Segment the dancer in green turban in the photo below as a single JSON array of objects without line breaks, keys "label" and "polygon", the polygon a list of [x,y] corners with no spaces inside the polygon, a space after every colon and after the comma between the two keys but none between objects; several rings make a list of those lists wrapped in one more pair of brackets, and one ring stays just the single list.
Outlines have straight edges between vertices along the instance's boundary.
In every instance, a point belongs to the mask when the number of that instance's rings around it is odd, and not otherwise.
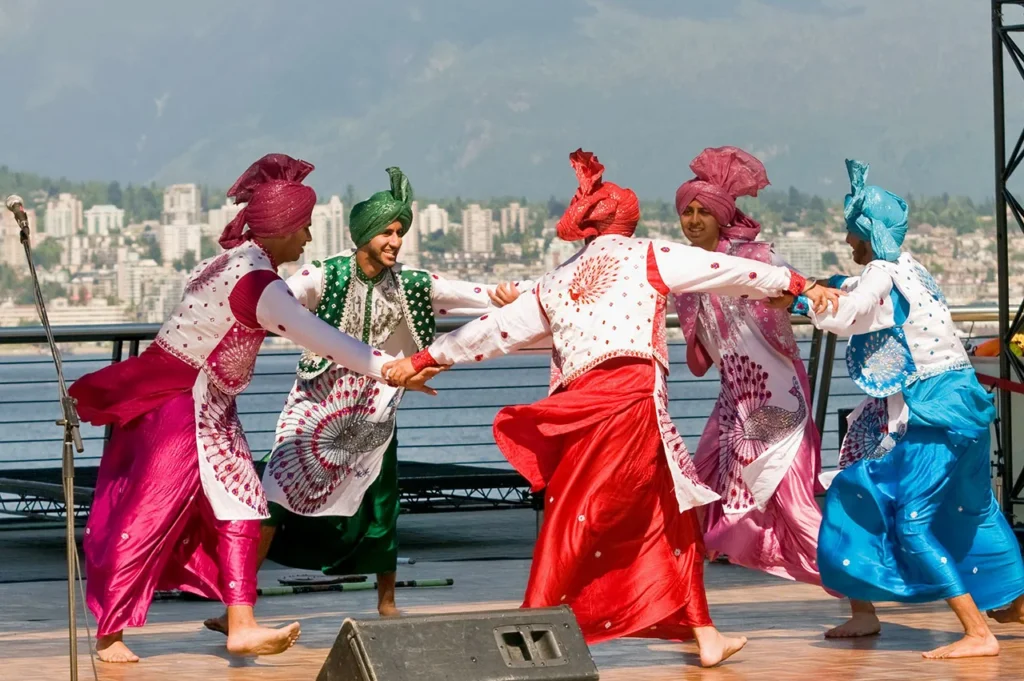
[{"label": "dancer in green turban", "polygon": [[[403,392],[348,371],[330,359],[306,352],[298,362],[297,379],[279,419],[275,440],[263,477],[272,515],[263,525],[259,555],[289,567],[322,571],[326,575],[376,574],[378,583],[378,609],[381,616],[399,615],[395,602],[399,500],[397,445],[394,417]],[[401,266],[397,261],[403,238],[411,227],[413,193],[408,179],[398,167],[387,168],[391,187],[352,207],[349,219],[350,233],[356,248],[304,266],[286,282],[298,300],[325,321],[376,348],[399,357],[410,356],[434,342],[436,316],[478,316],[518,298],[517,284],[508,283],[495,287],[446,279],[437,274]],[[224,632],[227,623],[221,618],[206,621],[209,628]]]}]

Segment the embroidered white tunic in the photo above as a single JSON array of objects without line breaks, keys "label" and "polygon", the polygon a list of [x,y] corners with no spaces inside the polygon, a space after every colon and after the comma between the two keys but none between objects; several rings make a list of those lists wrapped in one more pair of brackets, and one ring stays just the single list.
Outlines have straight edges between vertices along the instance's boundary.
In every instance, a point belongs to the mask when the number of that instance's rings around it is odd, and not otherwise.
[{"label": "embroidered white tunic", "polygon": [[[909,414],[901,391],[914,382],[947,372],[971,367],[969,358],[957,334],[945,299],[933,278],[909,253],[903,252],[895,263],[878,260],[869,263],[858,277],[838,278],[830,282],[848,293],[840,302],[838,311],[817,315],[811,310],[808,315],[813,324],[822,330],[850,337],[846,360],[850,378],[870,396],[848,417],[849,430],[840,452],[840,468],[844,468],[863,458],[879,458],[890,452],[906,429]],[[829,484],[836,473],[822,475],[822,483]]]},{"label": "embroidered white tunic", "polygon": [[200,371],[193,388],[199,465],[202,485],[218,520],[248,520],[268,517],[267,504],[235,406],[235,397],[249,385],[263,339],[269,330],[374,379],[382,379],[381,368],[391,357],[335,330],[302,307],[279,276],[266,252],[256,242],[246,242],[197,266],[187,282],[182,300],[161,328],[155,342],[165,350]]},{"label": "embroidered white tunic", "polygon": [[[324,366],[308,353],[301,361],[297,377],[278,422],[275,441],[263,478],[269,500],[293,512],[309,516],[352,516],[358,509],[367,490],[380,473],[384,455],[394,436],[396,412],[404,392],[364,377],[336,363]],[[433,317],[442,315],[477,316],[493,306],[484,284],[449,280],[438,275],[397,265],[370,279],[363,274],[350,250],[322,263],[307,264],[287,281],[296,298],[309,310],[323,310],[324,295],[340,296],[332,314],[325,310],[322,314],[336,320],[339,329],[396,357],[409,356],[433,341]]]},{"label": "embroidered white tunic", "polygon": [[436,340],[427,351],[440,365],[482,360],[537,344],[548,336],[553,340],[555,375],[552,390],[565,386],[584,373],[612,358],[625,356],[650,359],[656,367],[652,396],[655,400],[658,424],[681,511],[716,500],[720,497],[700,482],[684,443],[669,415],[667,377],[669,369],[665,333],[666,300],[670,293],[707,291],[740,297],[762,298],[786,293],[794,279],[788,269],[663,241],[608,235],[595,238],[569,260],[542,277],[531,292],[511,304]]}]

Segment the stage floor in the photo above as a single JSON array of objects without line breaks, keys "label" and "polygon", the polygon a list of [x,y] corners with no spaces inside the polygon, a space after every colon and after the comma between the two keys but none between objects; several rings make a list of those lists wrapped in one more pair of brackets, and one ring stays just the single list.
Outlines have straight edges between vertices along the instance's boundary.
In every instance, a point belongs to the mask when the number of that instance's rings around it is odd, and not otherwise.
[{"label": "stage floor", "polygon": [[[907,607],[892,605],[879,609],[884,623],[883,636],[851,642],[825,642],[821,635],[826,627],[839,623],[845,612],[843,604],[826,596],[819,589],[766,577],[740,568],[717,564],[709,566],[707,582],[713,617],[724,632],[745,634],[751,640],[746,649],[719,669],[700,670],[693,645],[634,640],[608,643],[592,647],[593,654],[604,681],[630,681],[696,679],[749,680],[827,679],[831,681],[882,679],[988,680],[1021,678],[1024,670],[1024,627],[994,626],[1004,650],[1000,658],[934,663],[920,659],[920,651],[956,640],[956,618],[942,605]],[[99,679],[114,681],[182,681],[186,679],[276,681],[315,679],[344,617],[375,617],[373,591],[268,597],[260,602],[257,613],[264,623],[277,625],[300,619],[304,630],[298,646],[279,656],[249,660],[233,659],[224,652],[222,636],[201,629],[201,620],[220,611],[213,603],[172,601],[154,603],[147,628],[129,632],[127,641],[143,661],[134,665],[97,665]],[[0,680],[68,679],[65,591],[61,582],[0,583]],[[455,587],[400,589],[399,604],[408,613],[436,613],[516,607],[528,573],[529,561],[512,559],[487,561],[420,562],[400,568],[400,579],[455,578]],[[93,678],[82,630],[80,679]],[[262,585],[276,585],[278,577],[296,572],[273,569],[261,572]]]}]

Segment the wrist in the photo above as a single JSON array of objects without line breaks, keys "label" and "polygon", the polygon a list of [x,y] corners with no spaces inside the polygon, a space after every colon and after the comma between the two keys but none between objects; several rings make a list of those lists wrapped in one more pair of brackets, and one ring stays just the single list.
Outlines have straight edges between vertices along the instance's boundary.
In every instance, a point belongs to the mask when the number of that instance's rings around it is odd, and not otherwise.
[{"label": "wrist", "polygon": [[411,357],[411,362],[414,370],[418,373],[426,368],[435,367],[439,366],[438,363],[426,348],[418,352]]},{"label": "wrist", "polygon": [[805,315],[809,314],[810,308],[810,300],[805,296],[801,295],[795,297],[792,304],[788,310],[793,314]]},{"label": "wrist", "polygon": [[787,292],[794,296],[798,296],[804,293],[807,289],[807,280],[797,272],[791,270],[790,273],[791,276]]}]

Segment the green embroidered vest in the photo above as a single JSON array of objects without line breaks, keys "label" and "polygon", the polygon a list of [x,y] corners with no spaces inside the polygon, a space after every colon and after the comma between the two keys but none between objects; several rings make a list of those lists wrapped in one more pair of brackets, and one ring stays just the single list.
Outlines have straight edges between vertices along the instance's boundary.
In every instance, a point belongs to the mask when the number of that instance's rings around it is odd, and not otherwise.
[{"label": "green embroidered vest", "polygon": [[[372,322],[372,304],[375,288],[380,286],[386,276],[396,279],[400,310],[418,350],[426,348],[434,339],[436,325],[432,305],[432,287],[430,274],[425,271],[405,268],[399,265],[384,271],[373,281],[367,280],[358,267],[353,254],[342,254],[312,264],[323,269],[323,288],[315,314],[329,324],[344,331],[343,324],[346,318],[350,287],[353,277],[358,277],[367,283],[369,288],[364,304],[362,333],[355,336],[361,341],[370,343],[370,329]],[[306,350],[300,359],[297,370],[298,377],[302,379],[312,379],[324,372],[331,365],[330,361]],[[374,339],[379,345],[386,339]]]}]

